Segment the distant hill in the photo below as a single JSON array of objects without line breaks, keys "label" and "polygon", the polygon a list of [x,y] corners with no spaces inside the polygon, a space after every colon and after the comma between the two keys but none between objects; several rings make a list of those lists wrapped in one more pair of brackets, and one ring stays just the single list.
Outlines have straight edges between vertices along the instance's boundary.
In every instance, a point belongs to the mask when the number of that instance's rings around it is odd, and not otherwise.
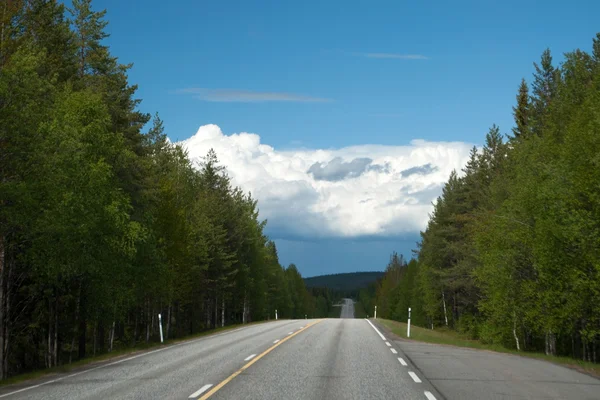
[{"label": "distant hill", "polygon": [[325,275],[304,278],[307,288],[327,288],[340,291],[354,291],[366,287],[371,283],[384,276],[384,272],[380,271],[371,271],[369,272],[363,272],[345,273]]}]

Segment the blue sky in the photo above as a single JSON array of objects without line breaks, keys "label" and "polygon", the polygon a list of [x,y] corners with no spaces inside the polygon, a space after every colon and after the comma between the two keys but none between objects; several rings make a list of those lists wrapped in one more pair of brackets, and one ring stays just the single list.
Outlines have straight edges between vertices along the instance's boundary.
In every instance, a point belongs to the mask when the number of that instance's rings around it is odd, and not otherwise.
[{"label": "blue sky", "polygon": [[[304,149],[340,149],[366,145],[409,146],[414,138],[436,143],[448,141],[480,144],[489,126],[495,122],[507,133],[512,125],[511,109],[521,77],[530,80],[534,62],[548,46],[558,62],[563,52],[579,48],[589,51],[593,35],[599,30],[600,1],[563,2],[491,1],[441,1],[419,2],[383,1],[147,1],[95,0],[95,9],[107,8],[111,51],[124,63],[134,63],[129,80],[139,85],[138,94],[145,112],[159,112],[173,141],[191,138],[201,125],[216,124],[225,136],[240,132],[256,132],[262,142],[278,151]],[[408,254],[419,234],[415,227],[400,232],[381,230],[376,240],[355,230],[351,239],[332,228],[330,240],[314,241],[309,230],[301,234],[282,234],[279,240],[282,263],[295,262],[304,275],[342,271],[383,269],[392,250]],[[285,213],[269,213],[279,219],[274,225],[286,226]],[[310,182],[322,196],[322,185],[314,180]],[[360,248],[360,258],[349,250]]]}]

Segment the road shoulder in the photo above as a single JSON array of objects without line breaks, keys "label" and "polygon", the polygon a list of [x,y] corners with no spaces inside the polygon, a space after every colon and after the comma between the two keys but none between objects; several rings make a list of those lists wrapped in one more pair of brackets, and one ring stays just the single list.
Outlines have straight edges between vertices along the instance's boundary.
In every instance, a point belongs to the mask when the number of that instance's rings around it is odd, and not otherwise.
[{"label": "road shoulder", "polygon": [[554,398],[567,399],[600,399],[600,380],[561,365],[538,359],[480,349],[463,348],[458,346],[435,344],[400,338],[384,325],[373,321],[388,337],[392,339],[408,358],[442,395],[447,399],[470,398],[486,399],[491,398],[517,398],[540,399]]}]

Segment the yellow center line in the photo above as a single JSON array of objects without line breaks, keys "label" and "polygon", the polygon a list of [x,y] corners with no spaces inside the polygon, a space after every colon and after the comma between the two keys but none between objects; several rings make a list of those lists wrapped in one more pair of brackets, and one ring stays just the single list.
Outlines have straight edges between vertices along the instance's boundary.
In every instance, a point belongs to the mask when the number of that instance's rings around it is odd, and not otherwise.
[{"label": "yellow center line", "polygon": [[224,386],[260,359],[277,347],[283,343],[288,340],[317,323],[322,321],[322,318],[307,325],[303,328],[297,331],[291,335],[287,336],[269,348],[259,355],[255,357],[250,361],[238,370],[214,387],[200,398],[197,400],[205,400],[214,394]]}]

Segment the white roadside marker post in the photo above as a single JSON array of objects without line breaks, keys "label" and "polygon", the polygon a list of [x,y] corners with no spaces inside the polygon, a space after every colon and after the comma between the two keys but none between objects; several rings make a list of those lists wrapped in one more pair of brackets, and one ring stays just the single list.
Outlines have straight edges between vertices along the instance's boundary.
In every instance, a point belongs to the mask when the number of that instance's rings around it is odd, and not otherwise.
[{"label": "white roadside marker post", "polygon": [[411,309],[409,306],[408,311],[408,316],[407,333],[407,337],[410,338],[410,332],[411,314]]},{"label": "white roadside marker post", "polygon": [[161,318],[161,314],[159,312],[158,317],[159,321],[159,325],[160,337],[161,343],[163,343],[163,334]]},{"label": "white roadside marker post", "polygon": [[276,308],[275,310],[275,319],[277,320],[278,319],[277,310]]},{"label": "white roadside marker post", "polygon": [[378,318],[377,317],[377,306],[375,306],[374,315],[374,319]]}]

